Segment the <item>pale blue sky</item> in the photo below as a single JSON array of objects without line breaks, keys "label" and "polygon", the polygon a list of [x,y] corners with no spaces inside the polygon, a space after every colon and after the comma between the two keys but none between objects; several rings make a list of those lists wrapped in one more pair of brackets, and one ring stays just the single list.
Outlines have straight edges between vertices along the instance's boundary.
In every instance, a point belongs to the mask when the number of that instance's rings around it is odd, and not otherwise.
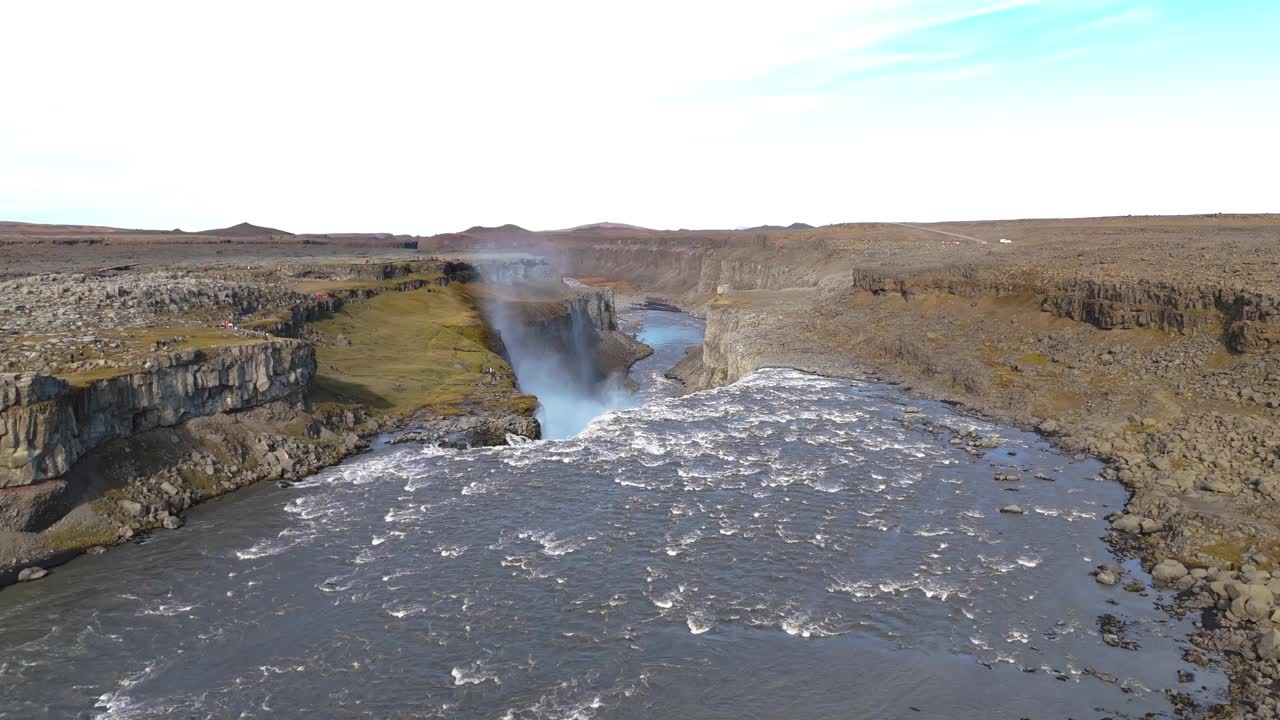
[{"label": "pale blue sky", "polygon": [[0,46],[5,88],[0,114],[0,219],[196,229],[247,220],[297,231],[381,231],[429,233],[507,221],[544,229],[606,219],[660,227],[721,227],[798,221],[915,220],[1280,210],[1273,170],[1280,165],[1280,3],[1105,0],[867,2],[711,2],[491,4],[229,2],[200,7],[176,3],[10,3],[0,8],[0,26],[15,29]]}]

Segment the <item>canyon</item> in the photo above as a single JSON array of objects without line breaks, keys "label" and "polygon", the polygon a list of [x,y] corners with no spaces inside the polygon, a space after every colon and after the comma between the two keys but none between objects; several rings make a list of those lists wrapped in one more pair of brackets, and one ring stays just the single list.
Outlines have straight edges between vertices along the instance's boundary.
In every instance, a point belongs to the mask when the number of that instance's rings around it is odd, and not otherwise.
[{"label": "canyon", "polygon": [[[508,434],[534,437],[536,401],[524,395],[483,310],[485,290],[468,275],[537,284],[572,277],[574,288],[508,298],[517,323],[567,349],[587,327],[598,367],[625,367],[645,352],[618,330],[615,307],[662,302],[706,320],[705,338],[668,372],[694,390],[723,386],[764,368],[785,367],[826,376],[893,382],[912,392],[1037,432],[1077,458],[1103,459],[1102,476],[1125,485],[1129,504],[1111,516],[1113,547],[1158,571],[1155,581],[1179,592],[1176,613],[1197,615],[1197,658],[1230,670],[1232,712],[1273,717],[1280,641],[1280,216],[1211,215],[917,224],[872,223],[737,231],[659,231],[608,223],[540,233],[504,225],[430,237],[380,236],[375,240],[238,231],[230,235],[142,234],[100,229],[12,230],[0,298],[11,305],[0,355],[0,485],[9,578],[38,562],[172,525],[189,505],[259,479],[294,480],[338,461],[381,432],[412,428],[422,442],[504,443]],[[349,349],[398,339],[351,336],[409,313],[442,327],[420,337],[443,352],[418,386],[395,372],[354,388],[356,369],[372,360]],[[148,331],[117,336],[97,329],[90,315]],[[157,314],[182,317],[171,332],[154,333]],[[1095,572],[1098,583],[1117,583],[1124,573],[1106,565]],[[207,335],[220,318],[231,318],[236,328]]]}]

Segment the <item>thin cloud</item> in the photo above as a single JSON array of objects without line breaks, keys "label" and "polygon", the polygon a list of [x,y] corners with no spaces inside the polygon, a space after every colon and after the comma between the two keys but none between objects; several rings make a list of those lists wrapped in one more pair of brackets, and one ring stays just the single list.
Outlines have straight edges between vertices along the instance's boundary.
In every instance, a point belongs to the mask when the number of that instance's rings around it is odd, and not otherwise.
[{"label": "thin cloud", "polygon": [[1078,25],[1075,29],[1076,32],[1090,32],[1121,27],[1146,24],[1158,16],[1158,12],[1151,6],[1144,5],[1126,9],[1122,11]]},{"label": "thin cloud", "polygon": [[1033,62],[1047,64],[1067,61],[1093,54],[1099,49],[1095,46],[1082,47],[1072,48],[1035,58]]}]

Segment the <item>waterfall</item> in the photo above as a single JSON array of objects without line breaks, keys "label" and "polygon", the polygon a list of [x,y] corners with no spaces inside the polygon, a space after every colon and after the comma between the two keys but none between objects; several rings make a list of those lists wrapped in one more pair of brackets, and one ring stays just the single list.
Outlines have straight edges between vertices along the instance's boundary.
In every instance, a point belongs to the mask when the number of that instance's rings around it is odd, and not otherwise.
[{"label": "waterfall", "polygon": [[520,299],[521,287],[501,288],[515,292],[485,292],[482,307],[489,325],[499,334],[507,358],[516,374],[519,390],[538,397],[539,405],[536,416],[541,425],[543,437],[549,439],[571,437],[586,427],[592,419],[611,410],[632,406],[631,393],[626,389],[623,372],[607,373],[602,370],[595,354],[595,347],[599,340],[595,323],[589,312],[588,297],[581,296],[559,301],[566,306],[567,312],[546,319],[529,313],[530,303]]}]

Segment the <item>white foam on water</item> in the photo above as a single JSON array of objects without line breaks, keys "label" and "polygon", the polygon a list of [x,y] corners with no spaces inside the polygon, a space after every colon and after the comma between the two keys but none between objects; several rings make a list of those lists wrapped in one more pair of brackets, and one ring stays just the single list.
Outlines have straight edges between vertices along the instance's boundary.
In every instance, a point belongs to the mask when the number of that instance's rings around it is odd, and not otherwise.
[{"label": "white foam on water", "polygon": [[435,546],[435,552],[439,553],[442,557],[449,558],[455,558],[461,556],[468,548],[468,546],[447,545]]},{"label": "white foam on water", "polygon": [[427,612],[430,608],[423,605],[411,605],[409,606],[384,608],[388,614],[397,619],[402,619]]},{"label": "white foam on water", "polygon": [[161,603],[154,607],[142,610],[140,615],[174,616],[184,614],[200,606],[199,604],[188,604],[186,605]]},{"label": "white foam on water", "polygon": [[154,661],[147,661],[142,670],[128,675],[119,681],[119,686],[115,691],[104,693],[98,697],[95,708],[104,711],[94,716],[99,720],[122,720],[150,714],[156,708],[126,695],[128,690],[152,676],[159,664]]},{"label": "white foam on water", "polygon": [[592,537],[558,539],[555,532],[536,530],[532,531],[523,530],[518,533],[519,539],[529,539],[541,544],[543,554],[554,556],[560,556],[572,553],[584,546]]},{"label": "white foam on water", "polygon": [[234,556],[241,560],[252,560],[277,555],[285,552],[298,544],[301,540],[283,541],[279,537],[258,541],[248,548],[241,550],[234,551]]},{"label": "white foam on water", "polygon": [[451,669],[451,674],[454,679],[453,683],[456,687],[471,684],[478,684],[486,682],[492,682],[496,685],[501,685],[501,680],[496,674],[486,669],[482,660],[476,660],[468,668],[455,667]]},{"label": "white foam on water", "polygon": [[844,634],[844,631],[829,628],[823,623],[812,620],[807,614],[797,613],[781,620],[779,624],[782,630],[789,635],[805,638],[816,638],[829,637]]},{"label": "white foam on water", "polygon": [[985,566],[999,574],[1006,574],[1020,567],[1019,563],[1001,558],[991,558],[979,553],[978,558]]},{"label": "white foam on water", "polygon": [[691,634],[697,635],[706,633],[715,626],[708,618],[700,614],[691,614],[686,617],[686,624]]}]

